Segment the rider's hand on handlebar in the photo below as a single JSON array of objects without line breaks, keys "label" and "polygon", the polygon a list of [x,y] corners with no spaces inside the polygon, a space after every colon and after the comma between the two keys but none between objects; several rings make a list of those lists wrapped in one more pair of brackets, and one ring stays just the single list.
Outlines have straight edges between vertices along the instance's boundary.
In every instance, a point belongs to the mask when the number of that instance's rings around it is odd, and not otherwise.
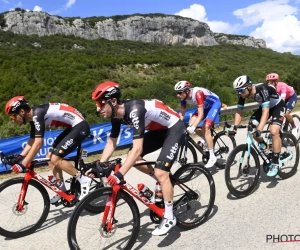
[{"label": "rider's hand on handlebar", "polygon": [[12,166],[13,165],[18,163],[24,159],[24,156],[19,154],[13,154],[5,157],[5,162],[10,165]]},{"label": "rider's hand on handlebar", "polygon": [[123,180],[123,176],[119,171],[111,175],[107,178],[107,182],[112,186],[116,186],[114,185],[121,184],[119,183]]},{"label": "rider's hand on handlebar", "polygon": [[255,130],[255,131],[251,133],[256,137],[261,137],[261,133],[263,133],[259,130]]},{"label": "rider's hand on handlebar", "polygon": [[19,164],[14,164],[11,168],[11,170],[15,172],[15,173],[19,173],[23,172],[26,168],[25,167],[22,163],[17,163]]},{"label": "rider's hand on handlebar", "polygon": [[194,126],[191,126],[187,127],[187,130],[189,134],[194,134],[195,132],[195,127]]},{"label": "rider's hand on handlebar", "polygon": [[[88,163],[86,166],[88,169],[85,173],[85,175],[91,178],[99,177],[103,176],[107,176],[111,173],[106,173],[106,172],[111,170],[108,170],[109,165],[106,163],[98,161],[97,161],[92,163],[91,162],[90,167]],[[107,171],[105,171],[106,169]]]}]

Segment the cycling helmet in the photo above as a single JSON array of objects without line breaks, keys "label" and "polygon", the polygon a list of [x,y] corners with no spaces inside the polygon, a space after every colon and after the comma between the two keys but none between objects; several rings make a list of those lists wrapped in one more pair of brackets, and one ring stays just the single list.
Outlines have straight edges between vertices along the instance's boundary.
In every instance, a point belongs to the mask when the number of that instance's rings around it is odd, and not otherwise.
[{"label": "cycling helmet", "polygon": [[247,86],[252,84],[252,81],[250,77],[246,75],[242,75],[244,76],[239,76],[238,79],[237,77],[233,83],[233,87],[236,89],[244,88],[247,87]]},{"label": "cycling helmet", "polygon": [[266,81],[276,81],[277,80],[278,82],[279,78],[279,75],[275,73],[271,73],[266,76]]},{"label": "cycling helmet", "polygon": [[179,81],[179,82],[175,84],[174,90],[177,91],[184,91],[190,89],[190,87],[191,87],[189,82],[187,81]]},{"label": "cycling helmet", "polygon": [[13,114],[18,113],[18,112],[21,108],[27,110],[31,109],[30,108],[28,103],[24,96],[17,96],[15,97],[14,97],[7,102],[5,108],[5,113],[8,114]]},{"label": "cycling helmet", "polygon": [[115,98],[119,99],[122,95],[121,89],[119,88],[119,84],[118,84],[114,82],[105,82],[96,86],[93,92],[92,93],[92,100],[99,100],[100,98],[104,100],[109,100],[113,98]]}]

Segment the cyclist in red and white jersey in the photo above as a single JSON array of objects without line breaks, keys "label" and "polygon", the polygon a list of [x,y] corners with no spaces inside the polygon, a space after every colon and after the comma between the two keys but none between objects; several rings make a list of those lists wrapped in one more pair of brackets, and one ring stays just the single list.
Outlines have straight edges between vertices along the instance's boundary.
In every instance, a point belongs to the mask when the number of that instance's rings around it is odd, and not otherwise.
[{"label": "cyclist in red and white jersey", "polygon": [[[279,82],[279,75],[275,73],[271,73],[266,76],[266,82],[270,84],[276,88],[276,91],[281,97],[286,104],[286,111],[285,115],[287,120],[292,126],[292,134],[298,139],[297,135],[299,130],[299,129],[294,122],[291,112],[295,106],[297,102],[297,95],[294,90],[294,88],[290,86],[283,82]],[[288,129],[286,125],[284,129]]]},{"label": "cyclist in red and white jersey", "polygon": [[[105,162],[109,160],[117,145],[117,141],[120,131],[121,123],[133,127],[133,145],[127,156],[125,161],[119,171],[108,177],[108,181],[112,186],[120,183],[124,176],[134,164],[138,160],[142,160],[143,156],[162,148],[157,160],[154,170],[151,166],[146,165],[138,167],[139,170],[150,175],[159,181],[161,185],[165,206],[165,212],[160,224],[152,233],[154,235],[162,235],[167,233],[172,227],[176,225],[176,219],[173,213],[173,187],[170,181],[169,176],[170,169],[176,158],[179,148],[183,143],[186,132],[186,128],[176,112],[161,101],[155,99],[147,100],[127,100],[123,102],[120,100],[121,96],[121,91],[118,83],[111,82],[105,82],[98,85],[94,90],[92,94],[92,100],[96,101],[99,109],[99,113],[105,118],[111,118],[111,123],[112,127],[110,136],[104,149],[100,162]],[[91,174],[97,173],[96,169],[92,169]]]},{"label": "cyclist in red and white jersey", "polygon": [[[26,167],[34,158],[42,147],[45,130],[46,126],[53,127],[64,127],[65,129],[55,140],[46,157],[52,160],[48,163],[52,170],[54,178],[50,181],[56,181],[57,184],[62,191],[66,191],[65,184],[63,178],[62,170],[73,176],[75,176],[81,185],[81,194],[78,200],[80,200],[89,192],[90,178],[82,175],[70,162],[63,160],[63,158],[77,148],[90,133],[90,129],[89,125],[79,111],[69,105],[61,103],[48,103],[36,106],[31,108],[24,96],[16,96],[8,101],[5,108],[5,113],[9,115],[14,123],[21,125],[29,122],[31,127],[30,138],[20,156],[16,155],[18,162],[12,166],[12,170],[18,173],[24,171]],[[49,201],[53,204],[59,201],[61,197],[56,195]]]},{"label": "cyclist in red and white jersey", "polygon": [[219,121],[219,115],[222,105],[222,104],[218,96],[214,93],[205,88],[197,87],[191,88],[190,82],[184,81],[180,81],[175,85],[174,89],[177,93],[177,95],[180,100],[180,117],[183,121],[186,109],[186,104],[188,103],[192,105],[197,106],[197,109],[192,116],[189,121],[189,126],[187,130],[190,134],[196,133],[206,141],[208,147],[209,153],[209,159],[205,167],[209,168],[213,166],[217,162],[217,158],[214,153],[213,143],[213,139],[210,130],[213,126],[215,122]]}]

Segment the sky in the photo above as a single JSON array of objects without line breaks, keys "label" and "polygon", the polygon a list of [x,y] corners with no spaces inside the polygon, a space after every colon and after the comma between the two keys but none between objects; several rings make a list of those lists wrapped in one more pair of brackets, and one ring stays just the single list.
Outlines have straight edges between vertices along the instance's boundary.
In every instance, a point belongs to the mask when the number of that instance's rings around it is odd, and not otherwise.
[{"label": "sky", "polygon": [[11,10],[17,7],[28,10],[39,11],[43,11],[53,15],[58,15],[62,17],[80,17],[126,15],[138,13],[144,14],[151,13],[159,13],[175,15],[192,18],[199,21],[207,23],[213,32],[231,34],[252,36],[255,38],[265,40],[268,48],[280,52],[290,52],[294,54],[300,55],[300,0],[271,0],[267,1],[251,0],[150,0],[20,0],[0,0],[0,12]]}]

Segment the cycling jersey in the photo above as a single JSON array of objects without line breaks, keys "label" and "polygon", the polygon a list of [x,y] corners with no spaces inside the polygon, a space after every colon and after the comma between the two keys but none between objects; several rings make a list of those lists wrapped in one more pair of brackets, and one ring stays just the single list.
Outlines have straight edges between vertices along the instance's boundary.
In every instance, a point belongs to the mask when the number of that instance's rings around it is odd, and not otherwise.
[{"label": "cycling jersey", "polygon": [[85,120],[80,112],[71,106],[66,104],[60,103],[49,103],[45,104],[39,105],[32,108],[33,119],[30,123],[31,127],[30,138],[39,138],[37,137],[43,138],[44,136],[46,126],[53,127],[60,127],[71,128],[75,126],[81,122]]},{"label": "cycling jersey", "polygon": [[[256,87],[256,93],[254,97],[255,98],[247,98],[253,100],[259,103],[262,108],[272,108],[278,104],[281,100],[281,98],[277,92],[276,91],[274,87],[266,83],[260,83],[258,84],[254,84],[252,85]],[[239,95],[238,103],[237,108],[241,110],[245,109],[244,108],[245,98],[244,98]]]},{"label": "cycling jersey", "polygon": [[204,107],[202,108],[207,109],[211,107],[215,102],[220,101],[219,97],[214,93],[204,88],[199,87],[195,87],[190,89],[192,93],[192,97],[189,101],[188,97],[186,100],[181,101],[181,108],[186,108],[186,103],[199,107]]},{"label": "cycling jersey", "polygon": [[175,111],[166,105],[161,101],[154,99],[150,100],[132,100],[124,101],[124,119],[114,118],[111,119],[112,128],[111,132],[110,137],[115,138],[119,136],[121,124],[128,125],[133,128],[133,139],[142,138],[144,137],[145,130],[164,130],[170,128],[180,120],[179,114]]},{"label": "cycling jersey", "polygon": [[293,96],[295,93],[294,88],[290,86],[283,82],[277,82],[276,87],[276,92],[282,96],[280,97],[284,100],[286,100]]}]

